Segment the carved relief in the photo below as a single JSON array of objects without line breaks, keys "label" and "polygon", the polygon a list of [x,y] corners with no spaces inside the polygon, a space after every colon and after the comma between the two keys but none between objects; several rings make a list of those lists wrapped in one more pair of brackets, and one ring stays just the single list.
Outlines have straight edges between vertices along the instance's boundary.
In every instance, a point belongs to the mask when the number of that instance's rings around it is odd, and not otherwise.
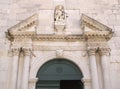
[{"label": "carved relief", "polygon": [[8,53],[9,56],[18,56],[20,52],[20,49],[18,48],[13,48],[9,50]]},{"label": "carved relief", "polygon": [[64,51],[62,50],[56,50],[56,57],[63,57],[63,55]]},{"label": "carved relief", "polygon": [[56,6],[55,10],[55,14],[54,12],[55,16],[54,20],[60,22],[64,22],[65,18],[65,16],[64,7],[61,5],[57,5],[59,6]]},{"label": "carved relief", "polygon": [[63,30],[64,32],[65,26],[65,17],[66,19],[65,14],[64,7],[61,5],[59,5],[55,7],[54,16],[54,24],[55,30],[58,34],[62,34]]},{"label": "carved relief", "polygon": [[23,48],[23,51],[24,55],[29,56],[31,55],[31,50],[28,48]]},{"label": "carved relief", "polygon": [[94,48],[90,49],[88,49],[88,54],[91,55],[95,55],[96,51],[96,49]]}]

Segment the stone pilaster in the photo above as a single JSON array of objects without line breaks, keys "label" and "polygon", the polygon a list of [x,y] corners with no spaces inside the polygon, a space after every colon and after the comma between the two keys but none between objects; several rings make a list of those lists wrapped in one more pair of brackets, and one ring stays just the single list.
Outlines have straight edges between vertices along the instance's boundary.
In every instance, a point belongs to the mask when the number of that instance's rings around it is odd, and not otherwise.
[{"label": "stone pilaster", "polygon": [[23,52],[25,56],[24,57],[24,61],[23,70],[22,83],[21,87],[23,87],[20,89],[28,89],[28,84],[29,78],[29,74],[30,60],[31,53],[30,49],[23,48]]},{"label": "stone pilaster", "polygon": [[11,89],[16,89],[17,85],[17,81],[18,71],[18,66],[19,54],[20,50],[17,48],[13,48],[15,49],[11,49],[11,53],[10,53],[12,57],[12,68],[11,77],[12,75],[11,80]]},{"label": "stone pilaster", "polygon": [[96,49],[89,49],[88,51],[89,55],[90,67],[91,72],[92,84],[92,89],[99,89],[99,85],[98,76],[97,68],[95,55],[96,53]]},{"label": "stone pilaster", "polygon": [[99,52],[101,56],[101,61],[102,69],[103,77],[103,81],[104,89],[110,89],[111,87],[110,88],[111,85],[110,80],[109,67],[109,59],[110,49],[108,48],[101,48],[99,51]]}]

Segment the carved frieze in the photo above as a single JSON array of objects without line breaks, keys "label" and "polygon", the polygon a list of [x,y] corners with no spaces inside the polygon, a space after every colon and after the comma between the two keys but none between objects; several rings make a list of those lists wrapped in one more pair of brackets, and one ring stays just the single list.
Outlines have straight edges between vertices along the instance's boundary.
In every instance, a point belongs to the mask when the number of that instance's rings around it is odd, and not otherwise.
[{"label": "carved frieze", "polygon": [[82,47],[84,46],[45,46],[37,45],[33,45],[32,49],[33,47],[33,50],[38,51],[43,51],[41,50],[45,51],[43,50],[50,51],[61,49],[59,50],[63,50],[67,51],[65,50],[70,51],[81,51],[79,50],[84,51],[86,51],[86,46]]},{"label": "carved frieze", "polygon": [[81,35],[39,35],[35,36],[32,38],[33,40],[46,41],[84,41],[84,37]]}]

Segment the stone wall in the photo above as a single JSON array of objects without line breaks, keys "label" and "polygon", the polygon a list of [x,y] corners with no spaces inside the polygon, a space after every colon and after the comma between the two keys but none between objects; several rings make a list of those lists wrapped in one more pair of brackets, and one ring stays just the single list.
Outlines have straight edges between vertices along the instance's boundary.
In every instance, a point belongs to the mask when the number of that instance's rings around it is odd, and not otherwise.
[{"label": "stone wall", "polygon": [[[81,13],[83,13],[99,21],[104,24],[113,29],[114,33],[113,37],[109,42],[109,43],[111,50],[110,62],[110,66],[112,89],[120,89],[119,82],[120,84],[120,58],[119,60],[120,54],[120,30],[119,32],[120,26],[120,0],[0,0],[0,43],[0,88],[2,89],[6,89],[7,75],[9,71],[9,65],[10,61],[7,56],[8,56],[9,42],[5,37],[5,33],[7,30],[9,28],[13,26],[19,22],[36,13],[39,13],[37,12],[44,14],[42,15],[43,17],[45,13],[47,17],[49,16],[51,17],[48,22],[47,19],[42,23],[43,22],[39,23],[43,25],[40,26],[43,27],[46,31],[50,29],[52,33],[53,26],[49,24],[53,24],[53,18],[51,14],[50,14],[56,5],[61,4],[65,6],[66,12],[68,16],[67,29],[65,30],[69,32],[68,33],[76,32],[76,33],[80,32],[79,33],[82,31],[79,31],[80,25],[80,17]],[[41,19],[39,20],[44,19],[46,18],[39,18]],[[46,10],[47,12],[49,14],[46,14]]]}]

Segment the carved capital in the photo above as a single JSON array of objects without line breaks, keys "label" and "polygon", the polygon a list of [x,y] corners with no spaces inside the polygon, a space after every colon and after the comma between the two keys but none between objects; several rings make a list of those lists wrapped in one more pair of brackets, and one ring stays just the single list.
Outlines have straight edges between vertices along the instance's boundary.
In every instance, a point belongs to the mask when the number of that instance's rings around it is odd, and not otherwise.
[{"label": "carved capital", "polygon": [[18,56],[20,51],[20,49],[18,48],[13,48],[9,50],[8,53],[9,56]]},{"label": "carved capital", "polygon": [[90,49],[88,51],[89,56],[97,54],[96,53],[96,49],[94,48]]},{"label": "carved capital", "polygon": [[110,55],[110,50],[111,52],[110,48],[100,48],[99,50],[99,54],[102,55]]},{"label": "carved capital", "polygon": [[22,51],[23,49],[23,54],[26,56],[30,56],[31,54],[31,50],[28,48],[23,48]]}]

